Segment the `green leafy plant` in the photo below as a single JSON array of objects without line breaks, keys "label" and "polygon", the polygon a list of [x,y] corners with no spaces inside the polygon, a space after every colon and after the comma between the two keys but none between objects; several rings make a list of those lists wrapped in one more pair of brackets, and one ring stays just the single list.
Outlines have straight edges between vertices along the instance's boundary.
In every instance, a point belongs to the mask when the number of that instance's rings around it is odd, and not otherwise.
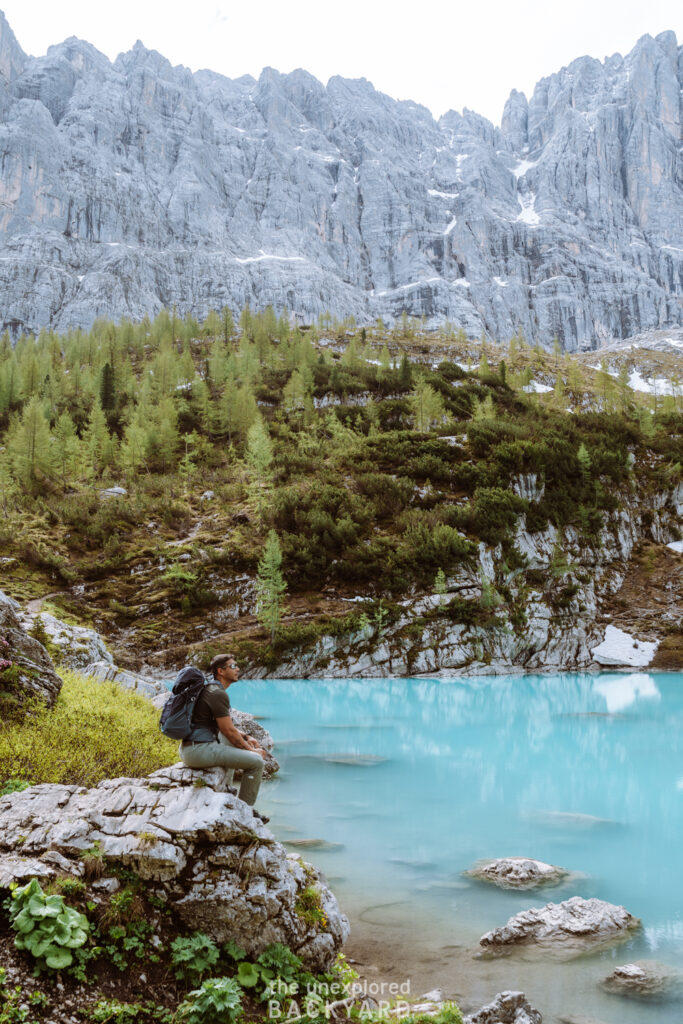
[{"label": "green leafy plant", "polygon": [[244,959],[246,955],[246,951],[233,940],[232,939],[223,944],[222,949],[225,955],[229,958],[236,961],[240,961]]},{"label": "green leafy plant", "polygon": [[86,886],[84,882],[79,879],[68,877],[63,877],[55,880],[52,884],[51,889],[60,893],[66,897],[78,897],[83,895],[86,891]]},{"label": "green leafy plant", "polygon": [[219,958],[219,949],[210,937],[203,933],[198,932],[189,938],[178,938],[171,943],[171,959],[177,978],[193,984],[200,984],[203,976],[209,969],[215,966]]},{"label": "green leafy plant", "polygon": [[122,972],[128,969],[130,956],[140,960],[146,959],[152,962],[158,962],[160,958],[156,952],[149,946],[148,939],[153,930],[152,925],[146,921],[137,921],[124,925],[116,925],[108,930],[102,941],[101,948],[115,966]]},{"label": "green leafy plant", "polygon": [[28,951],[36,961],[34,974],[38,975],[44,969],[60,970],[69,967],[74,961],[73,951],[86,944],[91,925],[84,915],[66,905],[62,896],[57,894],[47,896],[35,878],[26,885],[13,890],[10,907],[10,923],[13,930],[18,933],[15,943],[16,948]]},{"label": "green leafy plant", "polygon": [[243,1014],[242,1001],[242,990],[238,982],[233,978],[214,978],[206,980],[200,988],[189,993],[185,1000],[177,1007],[176,1020],[182,1024],[236,1024]]},{"label": "green leafy plant", "polygon": [[88,1018],[89,1024],[142,1024],[142,1021],[157,1024],[171,1024],[173,1016],[172,1012],[149,1001],[142,1003],[123,1003],[116,999],[100,999],[96,1005],[88,1010]]},{"label": "green leafy plant", "polygon": [[327,919],[321,904],[320,892],[312,885],[305,888],[301,893],[295,905],[295,909],[298,916],[312,926],[320,925],[327,926]]},{"label": "green leafy plant", "polygon": [[0,797],[11,794],[16,792],[20,792],[30,787],[30,783],[21,779],[8,779],[0,789]]},{"label": "green leafy plant", "polygon": [[401,1019],[408,1024],[463,1024],[463,1017],[457,1005],[453,1002],[446,1002],[441,1010],[434,1016],[423,1013],[409,1015]]},{"label": "green leafy plant", "polygon": [[131,909],[135,896],[135,892],[131,887],[126,887],[112,894],[108,905],[101,915],[101,924],[106,926],[115,925],[119,925],[133,916],[140,916],[131,914]]},{"label": "green leafy plant", "polygon": [[[0,967],[0,1024],[39,1024],[31,1015],[29,1009],[25,1006],[26,998],[19,985],[9,989],[6,985],[6,971]],[[48,1002],[47,997],[39,993],[34,993],[28,1000],[29,1004],[43,1010]],[[37,1002],[35,996],[40,997]]]}]

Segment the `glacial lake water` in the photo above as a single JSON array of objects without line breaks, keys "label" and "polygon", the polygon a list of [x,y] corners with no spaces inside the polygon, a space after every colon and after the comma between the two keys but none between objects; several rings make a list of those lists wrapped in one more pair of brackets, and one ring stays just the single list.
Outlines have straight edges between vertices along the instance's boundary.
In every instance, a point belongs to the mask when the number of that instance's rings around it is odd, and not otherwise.
[{"label": "glacial lake water", "polygon": [[[230,693],[234,704],[257,715],[274,736],[282,773],[263,787],[258,806],[271,816],[271,829],[281,842],[323,841],[290,847],[324,871],[353,927],[350,949],[360,944],[385,975],[400,980],[411,976],[413,996],[439,983],[467,1009],[478,1007],[504,988],[522,989],[548,1024],[576,1014],[611,1024],[673,1024],[683,1020],[683,1003],[676,996],[653,1005],[605,993],[598,983],[618,965],[643,959],[683,967],[683,674],[638,672],[480,677],[449,680],[407,679],[240,681]],[[624,906],[643,921],[643,930],[625,943],[565,962],[529,949],[493,959],[480,956],[479,936],[521,910],[576,896],[596,897]],[[479,858],[525,855],[564,867],[576,874],[559,886],[519,893],[476,882],[462,874]]]}]

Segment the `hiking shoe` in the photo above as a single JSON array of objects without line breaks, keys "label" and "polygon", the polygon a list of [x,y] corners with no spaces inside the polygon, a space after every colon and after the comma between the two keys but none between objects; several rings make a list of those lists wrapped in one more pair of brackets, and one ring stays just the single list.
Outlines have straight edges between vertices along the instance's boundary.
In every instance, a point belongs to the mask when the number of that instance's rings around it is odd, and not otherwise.
[{"label": "hiking shoe", "polygon": [[253,813],[262,823],[266,824],[270,821],[269,817],[256,810],[252,808]]}]

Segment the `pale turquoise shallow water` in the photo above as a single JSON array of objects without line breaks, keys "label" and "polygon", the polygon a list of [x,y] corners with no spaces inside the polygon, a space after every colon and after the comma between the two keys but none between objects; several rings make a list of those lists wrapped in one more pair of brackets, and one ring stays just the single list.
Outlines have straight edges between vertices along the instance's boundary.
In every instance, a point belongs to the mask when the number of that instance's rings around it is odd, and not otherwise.
[{"label": "pale turquoise shallow water", "polygon": [[[618,964],[646,958],[683,967],[683,674],[668,673],[512,676],[448,680],[242,681],[231,690],[232,703],[259,716],[276,740],[282,775],[265,786],[259,805],[271,815],[271,828],[280,840],[315,838],[337,846],[299,851],[325,871],[341,904],[362,932],[415,946],[426,963],[432,953],[447,987],[470,1005],[481,1004],[502,987],[522,987],[548,1023],[568,1013],[592,1015],[609,1024],[675,1024],[683,1019],[683,1006],[677,1001],[646,1006],[602,993],[597,982]],[[527,954],[492,962],[476,958],[479,936],[520,910],[573,896],[595,896],[624,906],[643,921],[643,933],[618,949],[560,964]],[[526,855],[565,867],[583,876],[539,893],[506,892],[464,878],[461,873],[480,857]]]}]

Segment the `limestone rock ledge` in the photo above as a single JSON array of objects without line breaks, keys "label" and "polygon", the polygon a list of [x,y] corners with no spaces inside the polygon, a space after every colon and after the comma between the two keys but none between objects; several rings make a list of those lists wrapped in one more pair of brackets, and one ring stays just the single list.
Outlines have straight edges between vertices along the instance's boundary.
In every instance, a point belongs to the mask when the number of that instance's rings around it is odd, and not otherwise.
[{"label": "limestone rock ledge", "polygon": [[[284,849],[244,802],[226,791],[225,772],[219,768],[194,772],[180,764],[155,772],[147,778],[105,780],[93,789],[64,785],[42,784],[0,799],[0,887],[32,876],[83,875],[82,852],[98,846],[109,864],[128,866],[144,879],[152,892],[165,899],[189,930],[201,930],[220,942],[234,939],[253,958],[272,943],[282,942],[296,952],[313,972],[328,969],[349,934],[349,924],[320,873]],[[322,921],[313,923],[297,911],[302,892],[312,886],[318,894]]]},{"label": "limestone rock ledge", "polygon": [[485,934],[480,940],[480,945],[495,950],[512,946],[532,943],[557,949],[561,953],[571,954],[626,938],[641,925],[640,921],[623,908],[595,898],[587,899],[574,897],[559,904],[550,903],[541,908],[533,908],[519,913],[510,918],[506,924]]}]

